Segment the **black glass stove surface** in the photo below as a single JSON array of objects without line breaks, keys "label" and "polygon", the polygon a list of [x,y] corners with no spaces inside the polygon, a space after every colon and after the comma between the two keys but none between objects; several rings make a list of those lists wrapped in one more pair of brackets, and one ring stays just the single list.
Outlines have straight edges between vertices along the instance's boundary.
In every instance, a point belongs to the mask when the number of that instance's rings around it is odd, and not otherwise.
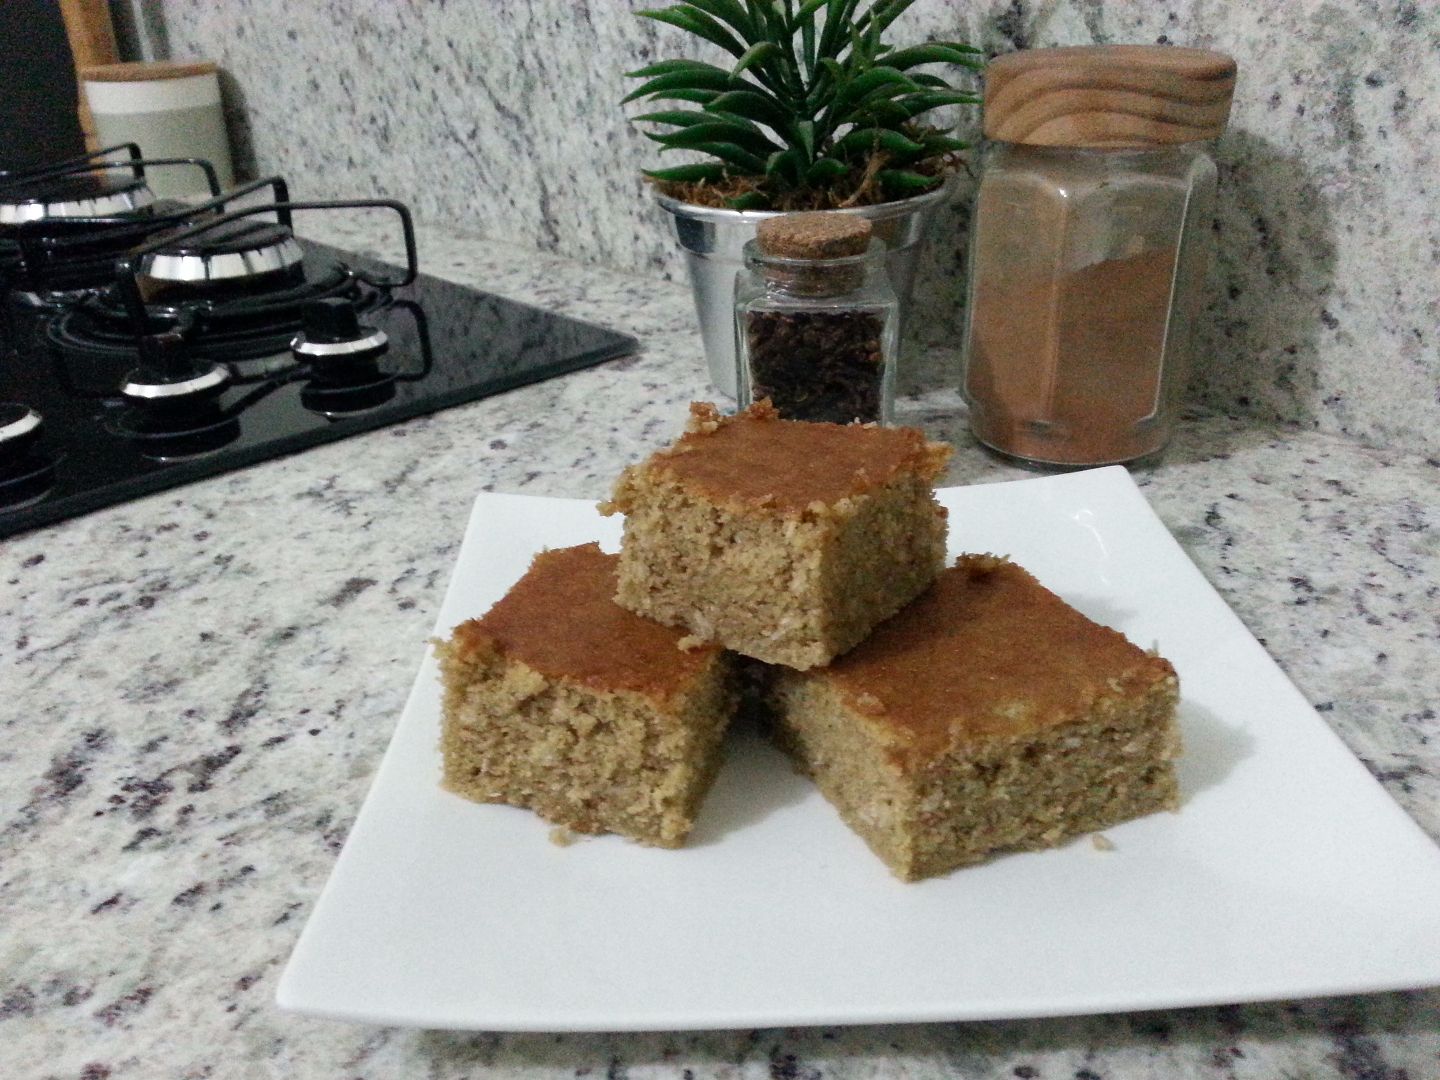
[{"label": "black glass stove surface", "polygon": [[[289,349],[235,359],[216,356],[230,376],[216,397],[169,412],[129,404],[119,390],[137,360],[130,350],[63,351],[54,342],[60,323],[40,324],[0,360],[0,401],[20,406],[0,418],[11,432],[33,426],[23,410],[39,415],[41,426],[0,446],[0,537],[423,415],[634,353],[638,345],[631,337],[423,274],[410,285],[375,293],[358,306],[360,323],[385,334],[389,343],[377,356],[347,363],[342,370],[321,358],[302,364]],[[387,265],[301,240],[307,265],[318,275],[335,261],[384,274]]]}]

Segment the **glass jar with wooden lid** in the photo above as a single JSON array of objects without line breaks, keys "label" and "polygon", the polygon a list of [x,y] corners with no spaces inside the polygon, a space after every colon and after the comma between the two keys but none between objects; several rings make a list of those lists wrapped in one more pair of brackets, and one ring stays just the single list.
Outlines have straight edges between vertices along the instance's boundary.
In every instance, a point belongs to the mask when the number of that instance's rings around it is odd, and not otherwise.
[{"label": "glass jar with wooden lid", "polygon": [[1228,117],[1237,69],[1231,57],[1204,50],[1154,46],[1097,46],[1022,51],[997,58],[987,68],[984,107],[985,159],[976,201],[970,245],[963,385],[973,433],[983,446],[1038,466],[1090,466],[1154,457],[1171,437],[1189,375],[1193,330],[1203,308],[1217,175],[1205,144],[1222,133]]}]

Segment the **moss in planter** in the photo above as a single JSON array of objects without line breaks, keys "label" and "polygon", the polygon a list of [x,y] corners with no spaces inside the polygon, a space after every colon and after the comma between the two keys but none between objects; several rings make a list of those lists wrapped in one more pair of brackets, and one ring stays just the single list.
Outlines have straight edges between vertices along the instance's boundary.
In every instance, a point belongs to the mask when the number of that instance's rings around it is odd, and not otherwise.
[{"label": "moss in planter", "polygon": [[[798,188],[776,191],[766,176],[728,175],[717,181],[650,181],[661,194],[694,205],[725,209],[742,208],[787,212],[843,209],[881,204],[912,197],[924,193],[893,194],[885,190],[877,177],[889,161],[888,155],[876,151],[868,160],[858,184],[810,188]],[[948,177],[964,167],[962,154],[953,153],[908,166],[910,170],[935,178],[934,190]],[[762,201],[764,205],[746,205]]]}]

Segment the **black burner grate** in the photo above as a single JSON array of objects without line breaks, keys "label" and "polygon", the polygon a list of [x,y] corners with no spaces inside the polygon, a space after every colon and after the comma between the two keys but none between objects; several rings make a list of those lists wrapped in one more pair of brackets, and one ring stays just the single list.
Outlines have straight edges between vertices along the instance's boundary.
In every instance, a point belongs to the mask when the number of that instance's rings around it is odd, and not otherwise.
[{"label": "black burner grate", "polygon": [[[187,334],[194,356],[220,361],[246,360],[288,351],[290,340],[300,328],[304,306],[317,299],[346,297],[362,312],[372,311],[386,302],[383,293],[360,283],[355,275],[337,261],[312,257],[306,260],[305,280],[247,295],[245,285],[233,285],[224,290],[231,299],[147,303],[144,333],[160,333],[176,328],[185,316],[198,320]],[[84,297],[45,327],[45,336],[62,363],[89,365],[132,365],[138,358],[138,333],[130,316],[114,291]]]}]

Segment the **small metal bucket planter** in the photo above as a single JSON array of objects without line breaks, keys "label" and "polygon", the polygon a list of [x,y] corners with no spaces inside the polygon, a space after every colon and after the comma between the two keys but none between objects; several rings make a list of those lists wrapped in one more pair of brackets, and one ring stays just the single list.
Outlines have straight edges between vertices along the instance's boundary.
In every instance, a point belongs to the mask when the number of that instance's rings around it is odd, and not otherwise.
[{"label": "small metal bucket planter", "polygon": [[[734,399],[737,391],[737,366],[734,320],[736,276],[743,267],[743,247],[754,236],[760,222],[776,214],[770,211],[740,211],[712,208],[683,202],[661,195],[656,200],[671,215],[688,267],[711,381],[715,388]],[[871,219],[874,236],[883,241],[889,251],[887,266],[892,285],[900,301],[899,325],[902,337],[916,265],[932,213],[953,189],[953,179],[931,192],[900,201],[827,212],[859,215]]]}]

